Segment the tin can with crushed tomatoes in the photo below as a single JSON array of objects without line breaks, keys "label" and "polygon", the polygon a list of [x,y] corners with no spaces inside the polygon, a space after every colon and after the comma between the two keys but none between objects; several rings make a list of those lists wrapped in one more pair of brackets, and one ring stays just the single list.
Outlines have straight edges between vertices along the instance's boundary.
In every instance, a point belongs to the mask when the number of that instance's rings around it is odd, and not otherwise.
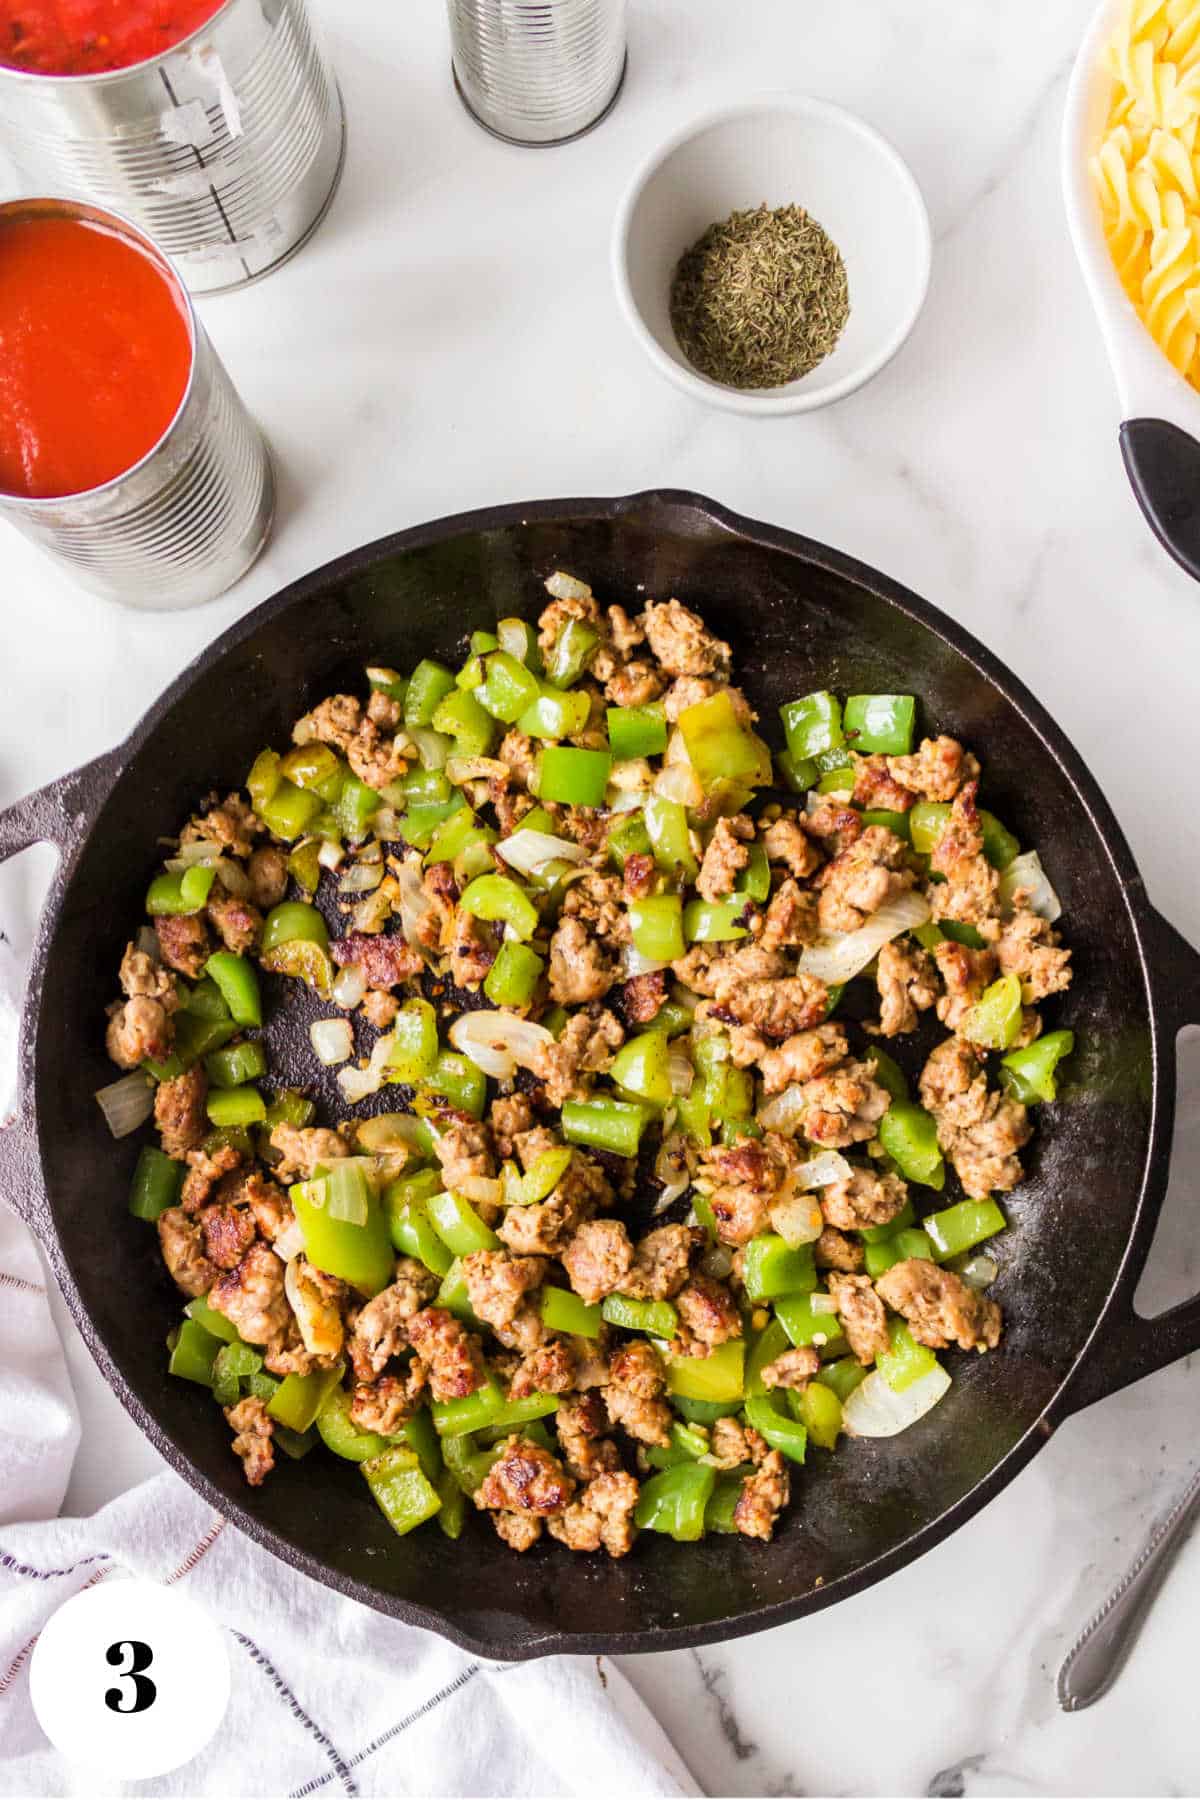
[{"label": "tin can with crushed tomatoes", "polygon": [[307,240],[332,202],[343,160],[345,130],[341,96],[303,0],[0,0],[0,145],[16,166],[26,192],[67,192],[122,214],[153,235],[195,294],[240,287],[279,266]]},{"label": "tin can with crushed tomatoes", "polygon": [[0,204],[0,337],[5,349],[0,398],[0,516],[53,556],[82,585],[121,604],[148,609],[183,608],[217,596],[249,569],[270,534],[275,496],[269,452],[199,322],[184,284],[154,243],[128,220],[82,202],[46,198]]}]

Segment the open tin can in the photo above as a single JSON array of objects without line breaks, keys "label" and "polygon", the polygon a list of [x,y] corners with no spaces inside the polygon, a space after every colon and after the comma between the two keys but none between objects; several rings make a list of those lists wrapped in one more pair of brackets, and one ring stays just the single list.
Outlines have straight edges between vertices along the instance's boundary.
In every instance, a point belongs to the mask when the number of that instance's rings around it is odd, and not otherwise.
[{"label": "open tin can", "polygon": [[71,193],[124,215],[152,235],[195,294],[237,288],[275,268],[297,250],[316,227],[334,196],[344,154],[345,126],[340,94],[314,32],[304,0],[227,0],[211,19],[171,48],[132,66],[94,74],[56,75],[0,66],[0,141],[30,193]]},{"label": "open tin can", "polygon": [[0,517],[54,557],[83,586],[123,605],[148,609],[180,609],[218,596],[249,568],[266,542],[274,515],[275,489],[268,449],[206,335],[179,275],[152,240],[125,218],[80,201],[30,198],[0,205],[0,226],[8,219],[64,219],[98,226],[125,238],[154,264],[177,298],[190,340],[190,362],[183,394],[167,429],[137,462],[102,485],[50,498],[0,491]]},{"label": "open tin can", "polygon": [[495,136],[526,146],[550,146],[577,137],[596,126],[614,106],[624,80],[626,64],[626,0],[448,0],[453,78],[461,100],[475,119]]}]

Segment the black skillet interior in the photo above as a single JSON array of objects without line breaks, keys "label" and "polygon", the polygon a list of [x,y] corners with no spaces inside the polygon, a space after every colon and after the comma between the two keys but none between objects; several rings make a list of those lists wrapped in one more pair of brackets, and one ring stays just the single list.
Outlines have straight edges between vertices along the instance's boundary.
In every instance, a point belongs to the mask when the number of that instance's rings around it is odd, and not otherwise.
[{"label": "black skillet interior", "polygon": [[[686,495],[476,514],[448,538],[359,552],[261,609],[179,681],[141,730],[81,857],[48,959],[36,1052],[37,1120],[54,1223],[82,1305],[145,1427],[251,1533],[333,1585],[500,1656],[552,1649],[649,1648],[747,1630],[837,1598],[952,1527],[948,1517],[1030,1433],[1076,1360],[1104,1306],[1129,1239],[1146,1160],[1151,1116],[1151,1042],[1145,985],[1121,878],[1074,782],[1025,716],[969,658],[903,609],[904,592],[819,547],[754,541]],[[453,659],[466,633],[511,613],[537,615],[543,576],[559,565],[586,578],[605,601],[677,594],[734,644],[737,673],[777,743],[777,705],[816,686],[845,691],[916,691],[926,725],[964,738],[983,759],[986,803],[1043,856],[1064,903],[1077,974],[1054,1019],[1075,1029],[1080,1044],[1059,1105],[1043,1112],[1025,1183],[1008,1206],[1016,1229],[999,1242],[999,1295],[1009,1324],[1001,1354],[952,1360],[956,1386],[936,1412],[898,1441],[846,1443],[834,1458],[815,1452],[798,1483],[799,1496],[772,1546],[719,1536],[692,1547],[646,1537],[622,1563],[570,1555],[546,1545],[518,1559],[478,1520],[456,1546],[429,1530],[399,1542],[387,1530],[355,1469],[316,1452],[254,1492],[243,1487],[221,1416],[202,1392],[166,1376],[163,1339],[180,1305],[158,1262],[152,1234],[124,1211],[135,1144],[111,1145],[91,1093],[111,1077],[101,1033],[121,949],[138,917],[158,834],[170,834],[209,788],[238,786],[259,748],[287,743],[291,720],[327,692],[361,688],[364,660],[409,667],[423,654]]]}]

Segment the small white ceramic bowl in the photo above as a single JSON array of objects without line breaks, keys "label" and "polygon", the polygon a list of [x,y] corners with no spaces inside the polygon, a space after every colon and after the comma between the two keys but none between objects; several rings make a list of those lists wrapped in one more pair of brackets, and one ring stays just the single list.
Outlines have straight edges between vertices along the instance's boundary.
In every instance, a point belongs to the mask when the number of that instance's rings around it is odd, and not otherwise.
[{"label": "small white ceramic bowl", "polygon": [[1120,0],[1100,0],[1079,52],[1069,84],[1061,146],[1061,176],[1070,233],[1111,364],[1121,411],[1120,448],[1134,494],[1152,530],[1169,553],[1194,577],[1200,580],[1200,394],[1175,369],[1157,345],[1123,289],[1107,245],[1089,163],[1100,143],[1111,100],[1112,80],[1102,53],[1120,17]]},{"label": "small white ceramic bowl", "polygon": [[[770,96],[711,112],[684,128],[648,158],[634,178],[617,212],[612,243],[613,274],[619,301],[633,333],[662,374],[696,398],[746,414],[767,416],[812,410],[850,394],[878,372],[899,349],[915,323],[928,289],[932,238],[926,208],[913,176],[895,149],[873,128],[838,106],[813,97]],[[849,281],[850,316],[834,351],[808,375],[777,389],[739,390],[711,381],[690,365],[677,342],[669,318],[669,291],[678,259],[712,224],[761,203],[771,208],[800,204],[822,225],[842,253]]]}]

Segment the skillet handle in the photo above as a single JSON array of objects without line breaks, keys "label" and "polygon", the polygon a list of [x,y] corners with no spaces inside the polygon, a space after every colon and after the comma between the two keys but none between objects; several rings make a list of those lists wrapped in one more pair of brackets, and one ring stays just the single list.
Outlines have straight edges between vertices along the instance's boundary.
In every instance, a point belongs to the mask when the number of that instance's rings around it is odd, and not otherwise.
[{"label": "skillet handle", "polygon": [[[0,813],[0,865],[36,843],[51,843],[59,853],[43,912],[33,967],[40,967],[43,933],[64,888],[75,853],[120,766],[120,752],[112,751],[25,796]],[[18,1032],[16,1086],[12,1113],[0,1119],[0,1194],[34,1230],[46,1248],[53,1246],[53,1233],[41,1175],[33,1105],[32,1063],[35,995],[28,994]]]},{"label": "skillet handle", "polygon": [[1119,428],[1120,445],[1126,471],[1139,506],[1159,542],[1185,571],[1200,581],[1200,443],[1180,427],[1161,418],[1143,417],[1124,421]]},{"label": "skillet handle", "polygon": [[[1134,1311],[1133,1298],[1146,1258],[1133,1258],[1124,1268],[1107,1315],[1077,1376],[1067,1389],[1060,1408],[1064,1417],[1200,1349],[1200,1294],[1150,1319]],[[1200,954],[1155,910],[1149,914],[1148,954],[1156,1012],[1164,1025],[1160,1078],[1168,1107],[1173,1114],[1176,1073],[1176,1037],[1186,1025],[1200,1025]]]}]

